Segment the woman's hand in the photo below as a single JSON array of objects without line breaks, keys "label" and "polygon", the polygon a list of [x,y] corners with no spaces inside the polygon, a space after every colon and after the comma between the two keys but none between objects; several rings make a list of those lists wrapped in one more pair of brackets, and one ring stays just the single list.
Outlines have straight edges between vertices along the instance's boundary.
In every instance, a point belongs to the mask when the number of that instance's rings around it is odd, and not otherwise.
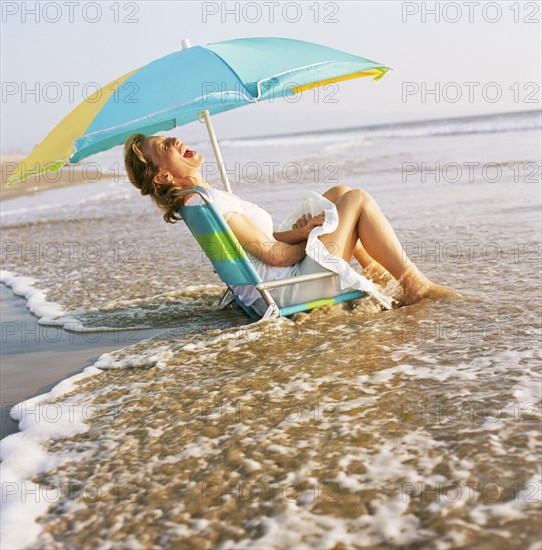
[{"label": "woman's hand", "polygon": [[306,244],[309,235],[313,228],[319,226],[323,225],[325,217],[324,211],[313,217],[311,214],[305,214],[294,223],[291,230],[273,233],[274,238],[278,241],[290,244],[299,244],[301,243]]},{"label": "woman's hand", "polygon": [[304,237],[306,239],[314,227],[323,225],[325,219],[325,215],[323,211],[317,215],[313,216],[309,213],[305,214],[301,217],[292,225],[292,229],[298,229]]}]

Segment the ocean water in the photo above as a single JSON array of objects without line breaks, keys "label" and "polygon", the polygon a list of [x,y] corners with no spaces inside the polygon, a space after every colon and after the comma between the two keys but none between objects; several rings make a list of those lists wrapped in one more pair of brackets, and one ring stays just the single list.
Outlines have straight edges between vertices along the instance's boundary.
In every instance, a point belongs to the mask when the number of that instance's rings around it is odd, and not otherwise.
[{"label": "ocean water", "polygon": [[[235,193],[268,209],[277,227],[307,189],[321,192],[339,183],[369,190],[392,223],[407,253],[432,280],[456,288],[463,298],[452,301],[424,301],[383,313],[364,299],[255,325],[236,307],[220,311],[215,306],[224,288],[185,227],[164,224],[157,209],[122,177],[3,203],[3,282],[27,297],[29,307],[43,322],[79,332],[164,328],[159,335],[100,357],[96,364],[45,394],[11,409],[21,431],[2,440],[3,547],[60,548],[350,548],[407,546],[414,548],[541,548],[540,509],[542,480],[540,463],[541,345],[541,112],[534,112],[224,141],[221,148]],[[210,184],[221,186],[211,162],[203,168]],[[208,145],[195,145],[211,158]]]}]

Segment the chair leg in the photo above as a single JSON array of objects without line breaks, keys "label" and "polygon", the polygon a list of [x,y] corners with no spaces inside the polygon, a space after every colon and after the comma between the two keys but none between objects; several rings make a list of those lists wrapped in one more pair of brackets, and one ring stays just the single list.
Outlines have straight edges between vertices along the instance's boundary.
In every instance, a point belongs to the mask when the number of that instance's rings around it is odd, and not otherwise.
[{"label": "chair leg", "polygon": [[280,317],[280,311],[278,307],[275,303],[268,305],[268,308],[263,316],[261,320],[265,320],[273,318],[277,318]]},{"label": "chair leg", "polygon": [[219,301],[218,306],[219,309],[223,309],[227,306],[232,302],[234,301],[234,294],[232,290],[228,287],[221,297]]},{"label": "chair leg", "polygon": [[261,320],[280,317],[280,310],[278,306],[271,295],[268,290],[263,289],[259,289],[261,295],[264,300],[268,306],[268,308],[265,313]]}]

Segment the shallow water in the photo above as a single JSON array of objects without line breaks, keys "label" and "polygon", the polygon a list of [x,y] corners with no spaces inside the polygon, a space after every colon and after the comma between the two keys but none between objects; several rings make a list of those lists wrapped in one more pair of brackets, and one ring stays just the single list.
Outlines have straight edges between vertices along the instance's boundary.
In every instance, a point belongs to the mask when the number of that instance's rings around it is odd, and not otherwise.
[{"label": "shallow water", "polygon": [[[164,225],[156,209],[123,182],[111,185],[108,197],[36,212],[31,225],[25,212],[4,215],[4,239],[15,246],[3,265],[14,273],[35,278],[35,285],[85,327],[163,327],[167,332],[99,359],[97,373],[79,382],[71,392],[48,400],[62,410],[88,408],[84,424],[67,422],[65,413],[44,445],[51,460],[31,479],[39,484],[41,532],[31,547],[222,548],[306,548],[413,547],[540,548],[540,463],[540,134],[538,130],[410,139],[371,137],[361,146],[356,142],[255,147],[224,146],[223,155],[234,162],[297,161],[303,169],[303,182],[233,183],[234,191],[270,210],[277,226],[306,188],[323,192],[331,183],[313,184],[311,166],[322,160],[339,163],[338,182],[368,189],[389,217],[409,255],[431,279],[462,292],[460,300],[423,302],[383,313],[364,300],[323,308],[288,319],[254,325],[235,307],[220,311],[214,307],[223,289],[185,227]],[[457,182],[416,174],[401,181],[405,163],[476,163],[485,167]],[[22,253],[24,242],[66,248],[68,242],[79,242],[80,255],[62,253],[56,262]],[[490,172],[490,162],[502,168],[498,181]],[[32,424],[21,405],[18,416]],[[90,250],[101,252],[94,262]]]}]

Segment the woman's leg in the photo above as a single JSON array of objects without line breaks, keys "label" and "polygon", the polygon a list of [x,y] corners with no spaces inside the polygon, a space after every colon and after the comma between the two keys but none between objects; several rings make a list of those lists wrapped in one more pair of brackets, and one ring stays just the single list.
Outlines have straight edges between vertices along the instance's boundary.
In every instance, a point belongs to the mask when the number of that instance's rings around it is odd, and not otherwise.
[{"label": "woman's leg", "polygon": [[[353,255],[363,268],[365,268],[374,260],[367,253],[358,238],[358,240],[353,251]],[[345,185],[338,185],[331,188],[323,194],[325,198],[336,204],[339,198],[347,192],[351,190],[351,188]]]},{"label": "woman's leg", "polygon": [[358,189],[350,189],[339,196],[336,202],[339,218],[338,228],[333,233],[322,235],[320,239],[330,253],[350,263],[358,238],[368,255],[385,268],[396,278],[403,289],[404,296],[403,301],[408,304],[427,296],[437,297],[453,294],[451,290],[431,282],[421,273],[406,255],[393,229],[372,197],[365,191]]},{"label": "woman's leg", "polygon": [[[392,275],[380,264],[369,255],[361,243],[362,242],[358,239],[354,248],[353,255],[363,268],[365,276],[373,281],[386,285],[389,281],[393,279]],[[342,195],[351,190],[351,188],[345,185],[338,185],[331,188],[322,195],[335,204]]]}]

